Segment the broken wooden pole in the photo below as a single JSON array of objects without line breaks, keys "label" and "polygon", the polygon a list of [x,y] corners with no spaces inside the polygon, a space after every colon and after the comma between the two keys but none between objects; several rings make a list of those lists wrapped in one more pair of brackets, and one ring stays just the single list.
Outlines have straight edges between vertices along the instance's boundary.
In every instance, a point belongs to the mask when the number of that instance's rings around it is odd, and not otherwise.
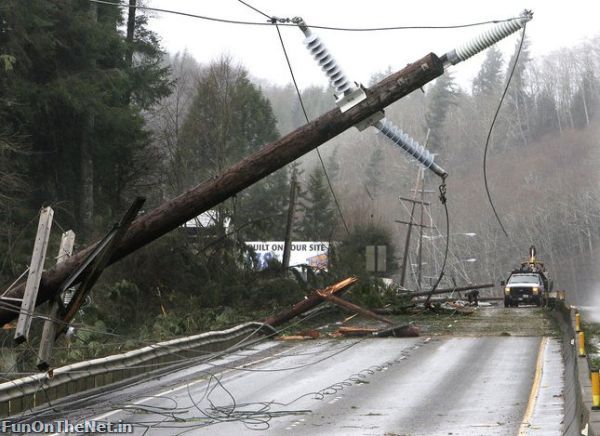
[{"label": "broken wooden pole", "polygon": [[332,303],[358,314],[392,325],[395,323],[388,319],[369,310],[348,301],[338,297],[332,294],[328,294],[321,291],[316,291],[319,296],[324,299]]},{"label": "broken wooden pole", "polygon": [[321,291],[313,291],[301,301],[295,304],[290,308],[267,318],[263,321],[264,323],[272,326],[276,326],[288,321],[297,316],[317,306],[323,302],[323,298],[320,294],[330,295],[338,293],[341,293],[358,281],[358,277],[349,277],[328,287]]},{"label": "broken wooden pole", "polygon": [[337,337],[337,334],[347,336],[370,336],[380,330],[376,328],[361,327],[347,326],[342,326],[333,334]]},{"label": "broken wooden pole", "polygon": [[28,340],[33,313],[35,309],[38,292],[42,276],[53,217],[53,209],[50,207],[45,207],[41,211],[32,255],[27,279],[24,292],[22,296],[21,307],[18,318],[14,339],[17,345]]},{"label": "broken wooden pole", "polygon": [[[63,301],[59,301],[60,295],[57,295],[55,299],[50,302],[48,310],[48,319],[45,320],[42,333],[42,337],[40,343],[37,366],[38,369],[44,371],[48,369],[56,334],[58,317]],[[62,234],[61,240],[56,263],[60,264],[72,255],[74,244],[75,234],[71,229]]]},{"label": "broken wooden pole", "polygon": [[472,290],[479,289],[493,288],[496,285],[492,283],[491,284],[475,285],[471,285],[460,287],[441,289],[435,290],[433,293],[429,291],[417,292],[403,292],[398,295],[402,296],[417,297],[422,296],[442,294]]},{"label": "broken wooden pole", "polygon": [[66,331],[67,325],[75,316],[83,304],[86,296],[99,278],[107,265],[115,249],[121,241],[127,230],[143,205],[145,201],[145,197],[136,197],[120,221],[116,224],[111,232],[112,236],[106,246],[98,255],[90,266],[90,270],[85,275],[79,287],[68,305],[63,319],[64,325],[62,331]]},{"label": "broken wooden pole", "polygon": [[[305,125],[258,150],[224,171],[219,175],[206,180],[197,186],[160,206],[135,220],[111,258],[109,264],[118,260],[144,246],[200,214],[208,210],[269,175],[362,121],[367,119],[391,104],[443,74],[444,70],[443,62],[435,54],[431,53],[365,90],[367,98],[357,105],[342,113],[338,108],[333,109]],[[88,247],[44,275],[39,292],[38,304],[52,298],[61,284],[80,263],[93,247]],[[12,311],[2,308],[0,312],[0,326],[16,317]],[[10,297],[20,297],[23,293],[24,287],[18,287],[10,291]]]}]

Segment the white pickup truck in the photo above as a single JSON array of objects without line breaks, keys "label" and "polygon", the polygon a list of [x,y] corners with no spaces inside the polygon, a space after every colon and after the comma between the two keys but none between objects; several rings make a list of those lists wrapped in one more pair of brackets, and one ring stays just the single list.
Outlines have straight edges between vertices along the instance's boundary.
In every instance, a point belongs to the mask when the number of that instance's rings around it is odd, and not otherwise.
[{"label": "white pickup truck", "polygon": [[516,271],[511,274],[506,282],[500,282],[504,289],[504,307],[516,307],[520,304],[534,304],[540,307],[547,296],[546,294],[548,290],[546,286],[547,281],[541,272],[526,272]]}]

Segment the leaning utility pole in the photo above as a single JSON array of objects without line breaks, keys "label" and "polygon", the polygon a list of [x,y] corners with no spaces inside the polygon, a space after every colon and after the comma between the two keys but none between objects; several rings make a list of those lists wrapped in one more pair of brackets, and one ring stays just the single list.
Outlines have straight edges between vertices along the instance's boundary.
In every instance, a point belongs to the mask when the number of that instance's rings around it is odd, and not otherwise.
[{"label": "leaning utility pole", "polygon": [[[381,121],[380,112],[386,107],[443,74],[444,68],[462,62],[522,28],[533,17],[531,12],[525,11],[520,17],[499,23],[476,38],[440,57],[432,53],[411,64],[364,91],[359,103],[343,109],[335,108],[276,141],[266,145],[215,177],[205,181],[189,191],[165,203],[134,221],[107,263],[113,263],[213,207],[359,123],[368,125]],[[66,261],[43,275],[37,303],[40,304],[54,297],[61,284],[92,250],[93,245],[76,254]],[[0,311],[0,325],[14,319],[16,313],[3,307]],[[10,291],[8,297],[21,297],[25,287],[20,286]]]},{"label": "leaning utility pole", "polygon": [[[435,54],[431,53],[391,75],[365,91],[367,98],[359,104],[342,113],[337,107],[276,141],[268,144],[215,177],[205,181],[189,191],[165,203],[134,221],[109,262],[113,263],[220,203],[312,150],[415,90],[420,88],[444,72],[444,63]],[[38,304],[51,299],[62,283],[92,249],[93,245],[75,254],[63,263],[44,274],[39,291]],[[0,308],[0,325],[14,319],[14,311]],[[10,291],[8,297],[21,297],[24,288],[20,286]]]}]

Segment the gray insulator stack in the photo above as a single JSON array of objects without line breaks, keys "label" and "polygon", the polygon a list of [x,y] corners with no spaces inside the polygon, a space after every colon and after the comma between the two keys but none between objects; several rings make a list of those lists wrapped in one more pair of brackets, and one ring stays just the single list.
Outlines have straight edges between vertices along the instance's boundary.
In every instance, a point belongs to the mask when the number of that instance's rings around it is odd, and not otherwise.
[{"label": "gray insulator stack", "polygon": [[465,60],[490,47],[515,32],[524,27],[527,22],[531,20],[533,16],[532,12],[525,10],[520,17],[497,24],[487,31],[477,37],[446,54],[445,56],[447,63],[454,65]]},{"label": "gray insulator stack", "polygon": [[347,78],[332,56],[329,51],[321,40],[317,35],[310,32],[305,32],[306,38],[304,42],[308,49],[311,53],[327,76],[335,90],[335,93],[339,95],[343,95],[351,91],[355,87]]},{"label": "gray insulator stack", "polygon": [[431,170],[440,177],[445,178],[448,173],[434,162],[434,156],[414,139],[405,133],[385,118],[379,121],[374,125],[380,132],[413,157],[426,168]]}]

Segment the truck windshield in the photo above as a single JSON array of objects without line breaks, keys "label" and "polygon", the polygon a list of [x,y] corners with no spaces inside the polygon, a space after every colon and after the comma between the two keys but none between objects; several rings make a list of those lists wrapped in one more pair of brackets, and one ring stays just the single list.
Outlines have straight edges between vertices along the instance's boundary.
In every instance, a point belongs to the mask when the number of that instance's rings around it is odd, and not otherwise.
[{"label": "truck windshield", "polygon": [[517,275],[512,275],[509,279],[508,283],[522,283],[539,284],[539,278],[537,275],[521,274],[515,274]]}]

